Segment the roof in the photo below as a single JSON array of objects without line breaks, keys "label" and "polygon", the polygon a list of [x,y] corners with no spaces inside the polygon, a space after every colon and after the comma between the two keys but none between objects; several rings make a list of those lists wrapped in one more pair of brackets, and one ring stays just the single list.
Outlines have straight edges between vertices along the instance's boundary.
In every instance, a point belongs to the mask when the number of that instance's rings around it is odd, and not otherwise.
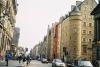
[{"label": "roof", "polygon": [[76,5],[74,9],[75,12],[79,12],[80,11],[78,7]]},{"label": "roof", "polygon": [[84,1],[82,2],[80,2],[80,4],[75,6],[73,10],[74,12],[77,8],[79,11],[82,4]]},{"label": "roof", "polygon": [[91,13],[91,15],[96,15],[94,14],[100,13],[100,2],[94,9]]},{"label": "roof", "polygon": [[82,4],[84,1],[82,2],[79,3],[81,4],[76,5],[70,13],[69,11],[69,16],[72,12],[76,11],[74,12],[79,12],[80,10],[80,8]]}]

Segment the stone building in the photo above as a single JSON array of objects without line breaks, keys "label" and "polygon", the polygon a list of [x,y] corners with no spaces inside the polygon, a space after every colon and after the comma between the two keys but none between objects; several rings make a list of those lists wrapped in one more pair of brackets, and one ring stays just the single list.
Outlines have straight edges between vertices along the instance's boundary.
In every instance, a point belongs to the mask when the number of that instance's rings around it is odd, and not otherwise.
[{"label": "stone building", "polygon": [[20,28],[16,27],[15,26],[14,31],[13,35],[15,35],[13,37],[12,44],[16,45],[17,47],[18,45],[20,34]]},{"label": "stone building", "polygon": [[[84,0],[83,2],[79,1],[76,1],[76,5],[71,6],[71,10],[68,15],[68,16],[66,15],[65,17],[61,17],[59,21],[59,23],[54,23],[52,26],[51,31],[50,35],[49,35],[49,32],[48,32],[46,42],[43,42],[47,44],[47,46],[48,48],[50,43],[51,44],[50,47],[52,49],[49,49],[51,54],[50,53],[51,57],[49,58],[53,59],[56,58],[60,58],[66,61],[71,61],[84,59],[88,60],[92,60],[92,43],[94,36],[94,23],[93,16],[90,15],[91,11],[94,9],[97,4],[95,0]],[[50,36],[51,34],[51,37],[49,38],[48,36]],[[49,55],[48,53],[47,55]]]},{"label": "stone building", "polygon": [[[70,49],[71,47],[70,52],[72,56],[71,59],[74,60],[72,59],[76,60],[79,59],[77,60],[81,59],[92,60],[92,43],[94,36],[93,38],[94,34],[94,23],[93,16],[90,15],[90,14],[93,9],[97,4],[95,0],[84,0],[83,2],[77,1],[76,2],[76,6],[74,6],[73,5],[72,10],[69,14],[70,21],[69,19],[69,21],[71,26],[70,27],[70,42],[69,40],[70,44]],[[74,22],[78,21],[77,22],[77,23]]]},{"label": "stone building", "polygon": [[47,58],[47,54],[48,48],[47,40],[47,36],[45,36],[43,42],[43,51],[42,49],[43,52],[42,57]]},{"label": "stone building", "polygon": [[[94,36],[94,23],[93,16],[90,15],[91,11],[94,9],[97,4],[95,0],[84,0],[83,2],[79,1],[76,1],[76,5],[72,5],[71,7],[71,11],[70,11],[68,16],[67,17],[62,20],[64,21],[60,21],[61,23],[61,33],[58,34],[61,34],[60,38],[61,36],[60,45],[61,45],[60,48],[61,49],[60,52],[61,54],[59,55],[62,55],[60,58],[62,58],[62,56],[63,56],[63,60],[66,56],[67,57],[66,59],[70,61],[78,60],[81,59],[92,60],[92,43]],[[59,41],[59,38],[58,39]]]},{"label": "stone building", "polygon": [[81,55],[81,27],[82,19],[81,14],[77,6],[75,8],[74,6],[74,11],[71,12],[69,16],[70,16],[69,19],[69,23],[70,21],[69,26],[70,27],[69,34],[69,43],[70,45],[69,44],[70,50],[69,48],[70,53],[68,54],[72,57],[70,57],[71,61],[74,60],[80,59]]},{"label": "stone building", "polygon": [[16,27],[15,26],[14,31],[12,40],[11,51],[13,57],[15,54],[16,54],[18,46],[19,39],[20,33],[20,28]]},{"label": "stone building", "polygon": [[48,60],[52,60],[51,57],[51,46],[52,48],[51,41],[51,29],[48,25],[47,34],[47,58]]},{"label": "stone building", "polygon": [[[69,60],[67,58],[69,57],[67,55],[69,51],[68,47],[69,49],[69,16],[67,15],[64,17],[63,18],[61,25],[61,42],[60,47],[61,45],[60,49],[61,53],[60,51],[61,55],[61,57],[63,60],[64,61]],[[61,21],[60,20],[60,22],[61,22]],[[67,56],[67,57],[66,58],[66,56]]]},{"label": "stone building", "polygon": [[12,41],[14,29],[16,20],[15,21],[15,17],[17,13],[17,4],[16,0],[0,0],[0,52],[4,58],[4,55],[6,51],[6,50],[10,50],[11,48]]},{"label": "stone building", "polygon": [[92,44],[93,48],[93,60],[95,60],[99,62],[99,66],[97,67],[100,67],[100,0],[99,1],[99,3],[94,9],[91,13],[91,15],[94,15],[94,21],[95,19],[94,26],[94,32],[95,36],[94,34],[93,46]]},{"label": "stone building", "polygon": [[53,47],[54,37],[53,39],[54,35],[54,27],[53,29],[54,25],[53,27],[54,24],[52,24],[51,31],[51,39],[50,37],[51,41],[51,48],[50,55],[51,53],[50,57],[51,61],[53,58]]}]

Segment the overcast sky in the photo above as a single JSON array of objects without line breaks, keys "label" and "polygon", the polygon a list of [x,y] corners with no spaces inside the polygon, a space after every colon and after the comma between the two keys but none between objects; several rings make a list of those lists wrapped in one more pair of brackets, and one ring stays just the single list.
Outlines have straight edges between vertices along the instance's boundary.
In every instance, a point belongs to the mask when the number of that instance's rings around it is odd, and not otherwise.
[{"label": "overcast sky", "polygon": [[[19,45],[24,47],[28,47],[29,49],[33,48],[33,46],[37,44],[41,41],[42,41],[47,32],[47,28],[49,24],[51,27],[52,23],[53,23],[59,20],[60,17],[63,16],[69,12],[71,8],[71,5],[75,4],[76,0],[17,0],[19,5],[18,8],[18,12],[16,18],[16,27],[19,27],[21,29],[20,34]],[[82,1],[84,0],[79,0]]]}]

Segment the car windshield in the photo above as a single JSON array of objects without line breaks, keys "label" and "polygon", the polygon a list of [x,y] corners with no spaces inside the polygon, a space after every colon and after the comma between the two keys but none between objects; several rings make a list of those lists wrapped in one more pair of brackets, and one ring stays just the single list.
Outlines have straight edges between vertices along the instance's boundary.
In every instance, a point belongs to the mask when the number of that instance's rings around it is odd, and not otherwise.
[{"label": "car windshield", "polygon": [[59,59],[56,59],[56,62],[63,62]]}]

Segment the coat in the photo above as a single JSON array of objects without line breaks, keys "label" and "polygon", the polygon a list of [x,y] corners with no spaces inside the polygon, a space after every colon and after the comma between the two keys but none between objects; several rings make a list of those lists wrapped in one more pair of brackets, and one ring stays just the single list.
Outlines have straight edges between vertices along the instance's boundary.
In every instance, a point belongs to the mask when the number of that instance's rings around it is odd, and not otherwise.
[{"label": "coat", "polygon": [[10,54],[8,53],[6,53],[5,58],[6,61],[10,60]]}]

